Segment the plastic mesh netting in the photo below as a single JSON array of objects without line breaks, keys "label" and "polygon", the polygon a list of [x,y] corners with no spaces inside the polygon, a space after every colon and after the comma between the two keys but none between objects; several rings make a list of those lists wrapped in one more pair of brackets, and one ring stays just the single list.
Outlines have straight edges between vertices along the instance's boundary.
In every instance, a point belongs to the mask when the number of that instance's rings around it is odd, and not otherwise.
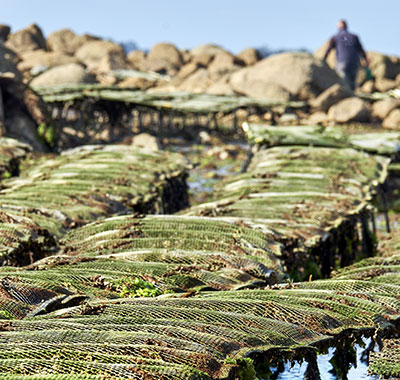
[{"label": "plastic mesh netting", "polygon": [[[276,147],[257,152],[251,160],[247,173],[224,180],[216,188],[215,201],[198,205],[183,212],[188,215],[226,216],[244,219],[246,222],[266,226],[280,233],[282,240],[290,253],[286,261],[289,271],[300,266],[306,266],[308,252],[314,248],[318,251],[310,254],[314,256],[325,257],[326,263],[321,263],[325,275],[329,274],[335,260],[343,260],[343,256],[351,257],[359,249],[362,239],[365,247],[369,245],[369,254],[373,249],[368,223],[369,211],[369,202],[377,186],[386,179],[389,159],[378,156],[373,156],[351,149],[345,149],[313,147]],[[299,252],[306,255],[302,260]],[[298,260],[290,262],[297,255]]]},{"label": "plastic mesh netting", "polygon": [[400,375],[400,341],[393,339],[391,340],[386,340],[383,348],[381,352],[374,352],[370,354],[369,373],[378,375],[383,376],[386,378],[398,378]]},{"label": "plastic mesh netting", "polygon": [[400,303],[398,297],[400,286],[371,281],[341,280],[324,280],[289,285],[267,290],[246,290],[234,292],[208,292],[190,297],[164,296],[151,299],[123,299],[111,301],[90,301],[74,307],[62,308],[52,312],[20,320],[11,319],[0,323],[0,377],[7,379],[9,375],[31,376],[38,375],[54,376],[70,374],[77,375],[101,375],[104,379],[127,378],[145,379],[150,378],[182,379],[191,378],[234,378],[240,368],[240,359],[255,352],[265,352],[271,349],[295,349],[319,344],[346,331],[385,328],[399,319]]},{"label": "plastic mesh netting", "polygon": [[[98,221],[70,232],[61,242],[65,252],[37,262],[27,269],[7,268],[0,269],[0,277],[4,289],[2,309],[17,318],[32,312],[40,301],[32,305],[20,293],[25,294],[31,288],[40,288],[53,292],[52,297],[56,295],[64,295],[60,301],[64,302],[68,295],[77,293],[87,296],[106,298],[117,298],[123,296],[138,296],[138,284],[131,280],[144,281],[155,285],[151,295],[171,291],[177,292],[210,289],[224,290],[263,286],[274,283],[278,280],[280,269],[278,258],[280,254],[280,245],[270,235],[242,224],[213,218],[173,216],[147,216],[143,218],[126,215]],[[49,307],[53,305],[45,305],[42,311]]]},{"label": "plastic mesh netting", "polygon": [[153,213],[173,212],[187,205],[186,169],[182,156],[174,154],[152,152],[127,146],[86,146],[63,153],[61,156],[26,161],[21,176],[3,182],[4,187],[1,191],[0,209],[2,213],[0,228],[0,265],[17,265],[28,264],[44,256],[43,252],[52,246],[55,250],[57,245],[50,235],[61,235],[66,230],[89,222],[101,217],[130,212]]},{"label": "plastic mesh netting", "polygon": [[391,156],[395,156],[399,149],[400,133],[392,131],[367,132],[361,129],[361,133],[357,130],[350,133],[345,129],[334,126],[325,127],[323,126],[291,126],[289,127],[260,124],[244,123],[242,127],[250,143],[255,145],[259,148],[266,148],[274,146],[316,146],[340,148],[352,148],[375,154]]}]

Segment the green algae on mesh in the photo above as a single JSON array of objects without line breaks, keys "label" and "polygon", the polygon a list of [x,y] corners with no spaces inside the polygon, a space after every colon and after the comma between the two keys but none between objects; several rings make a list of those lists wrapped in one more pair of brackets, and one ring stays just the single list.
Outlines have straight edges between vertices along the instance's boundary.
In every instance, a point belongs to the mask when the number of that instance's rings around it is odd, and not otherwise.
[{"label": "green algae on mesh", "polygon": [[[47,160],[41,158],[36,165],[29,165],[29,169],[21,172],[20,178],[8,180],[2,192],[1,206],[6,209],[14,208],[31,217],[38,223],[43,223],[52,233],[60,235],[63,229],[89,222],[101,216],[109,216],[116,213],[137,211],[142,212],[161,212],[165,209],[173,210],[185,205],[185,184],[186,168],[182,157],[176,154],[151,152],[127,146],[93,146],[77,148],[61,155]],[[170,191],[167,198],[163,195],[169,186],[180,183],[182,194]],[[41,218],[42,213],[50,218],[48,222]]]},{"label": "green algae on mesh", "polygon": [[389,156],[396,154],[399,149],[400,137],[400,133],[392,131],[386,131],[372,132],[368,130],[355,130],[347,131],[347,127],[331,126],[326,127],[322,126],[311,125],[289,126],[273,126],[264,124],[244,123],[242,127],[249,142],[259,148],[266,148],[276,146],[310,146],[340,148],[352,148],[374,154]]}]

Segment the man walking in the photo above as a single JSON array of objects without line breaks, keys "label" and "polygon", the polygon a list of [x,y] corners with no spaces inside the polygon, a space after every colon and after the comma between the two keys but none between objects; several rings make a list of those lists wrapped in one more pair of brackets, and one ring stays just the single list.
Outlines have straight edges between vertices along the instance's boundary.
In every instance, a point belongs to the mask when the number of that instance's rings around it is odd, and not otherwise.
[{"label": "man walking", "polygon": [[328,48],[324,56],[324,61],[325,61],[330,51],[334,48],[336,49],[337,62],[336,69],[338,73],[349,85],[353,91],[355,88],[355,82],[358,69],[360,62],[360,57],[362,57],[364,66],[368,68],[368,59],[358,37],[354,34],[348,32],[347,28],[347,24],[345,20],[340,20],[337,25],[338,29],[338,33],[331,38]]}]

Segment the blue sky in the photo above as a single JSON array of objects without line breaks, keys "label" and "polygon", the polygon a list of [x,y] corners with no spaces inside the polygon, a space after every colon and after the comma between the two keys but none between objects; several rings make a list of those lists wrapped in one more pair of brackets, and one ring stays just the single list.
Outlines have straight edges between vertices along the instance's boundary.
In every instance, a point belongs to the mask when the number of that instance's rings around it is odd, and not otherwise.
[{"label": "blue sky", "polygon": [[190,48],[203,43],[213,42],[221,45],[235,53],[247,47],[255,47],[266,46],[272,49],[303,48],[314,51],[335,32],[337,19],[344,18],[348,20],[351,31],[358,34],[366,50],[372,50],[400,56],[400,0],[336,0],[332,1],[316,0],[151,0],[144,1],[130,0],[0,0],[0,23],[9,24],[14,31],[22,28],[34,22],[40,26],[46,35],[61,28],[68,27],[78,33],[89,33],[119,41],[135,41],[140,48],[148,48],[158,42],[171,42],[182,48]]}]

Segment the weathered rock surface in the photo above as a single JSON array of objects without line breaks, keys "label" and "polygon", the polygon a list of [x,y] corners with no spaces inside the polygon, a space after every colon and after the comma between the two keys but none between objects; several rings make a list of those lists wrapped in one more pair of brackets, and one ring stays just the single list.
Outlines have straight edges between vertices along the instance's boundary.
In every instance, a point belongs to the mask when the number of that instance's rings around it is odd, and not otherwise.
[{"label": "weathered rock surface", "polygon": [[249,48],[240,52],[237,56],[246,66],[250,66],[255,64],[256,63],[260,60],[260,56],[257,50],[253,48]]},{"label": "weathered rock surface", "polygon": [[356,97],[351,97],[344,99],[339,102],[331,107],[328,112],[328,116],[329,120],[340,123],[357,122],[369,122],[371,118],[371,114],[368,108],[366,103],[362,100]]},{"label": "weathered rock surface", "polygon": [[76,63],[79,61],[74,57],[70,56],[60,52],[51,52],[40,50],[32,51],[20,54],[22,60],[17,66],[20,71],[26,71],[30,70],[36,66],[41,66],[52,67],[72,63]]},{"label": "weathered rock surface", "polygon": [[191,75],[195,72],[200,68],[200,65],[194,62],[190,62],[182,66],[177,75],[178,78],[180,78],[184,79]]},{"label": "weathered rock surface", "polygon": [[159,146],[158,141],[156,137],[146,133],[141,133],[139,134],[134,136],[132,140],[132,146],[136,147],[143,148],[153,151],[159,151]]},{"label": "weathered rock surface", "polygon": [[384,119],[395,109],[400,107],[400,99],[396,99],[390,98],[389,99],[385,99],[377,101],[378,102],[373,103],[372,108],[372,112],[373,116],[383,120]]},{"label": "weathered rock surface", "polygon": [[62,65],[54,67],[46,71],[35,78],[30,82],[30,86],[41,86],[70,83],[91,83],[95,82],[94,77],[87,73],[86,69],[80,64],[74,63],[69,63],[71,64]]},{"label": "weathered rock surface", "polygon": [[146,53],[143,51],[139,50],[135,50],[128,53],[127,58],[132,67],[139,70],[142,64],[145,61],[146,57]]},{"label": "weathered rock surface", "polygon": [[386,92],[390,90],[395,89],[397,86],[396,80],[394,79],[380,78],[378,77],[375,81],[375,85],[376,89],[380,92]]},{"label": "weathered rock surface", "polygon": [[207,88],[206,93],[216,95],[236,95],[235,91],[232,88],[229,83],[229,75],[225,75],[212,84]]},{"label": "weathered rock surface", "polygon": [[400,127],[400,108],[397,108],[390,112],[389,114],[384,120],[382,124],[382,125],[384,128],[395,129],[399,129]]},{"label": "weathered rock surface", "polygon": [[243,62],[231,54],[229,53],[218,53],[211,62],[208,67],[209,72],[212,73],[223,74],[232,72],[238,70],[242,65],[243,67]]},{"label": "weathered rock surface", "polygon": [[260,61],[253,66],[242,69],[233,74],[231,78],[230,83],[235,91],[247,95],[254,96],[254,88],[257,88],[258,96],[262,96],[260,89],[264,87],[267,88],[271,85],[275,85],[280,87],[299,99],[312,99],[336,83],[344,85],[343,81],[336,73],[325,64],[310,54],[304,53],[284,53],[277,54]]},{"label": "weathered rock surface", "polygon": [[47,46],[50,51],[58,52],[69,55],[74,55],[77,50],[83,45],[87,42],[96,40],[100,40],[97,37],[85,34],[83,35],[77,35],[71,30],[66,28],[54,32],[50,34],[47,38]]},{"label": "weathered rock surface", "polygon": [[145,60],[143,60],[140,66],[141,70],[146,71],[151,71],[163,74],[174,75],[176,74],[183,63],[181,52],[172,44],[166,43],[159,43],[154,46],[150,51]]},{"label": "weathered rock surface", "polygon": [[200,68],[199,70],[188,76],[182,84],[178,86],[178,90],[185,91],[193,93],[202,93],[206,91],[208,87],[212,84],[208,71],[204,68]]},{"label": "weathered rock surface", "polygon": [[400,64],[395,57],[391,57],[377,52],[368,52],[367,54],[370,62],[369,66],[373,75],[376,79],[379,78],[395,79],[400,72]]},{"label": "weathered rock surface", "polygon": [[18,53],[42,49],[42,50],[46,50],[46,42],[42,32],[40,28],[35,24],[31,24],[26,28],[18,31],[14,33],[10,34],[6,42],[6,46]]},{"label": "weathered rock surface", "polygon": [[181,53],[173,44],[167,43],[159,43],[154,45],[150,51],[147,58],[149,60],[161,60],[166,61],[177,67],[181,66],[183,62],[182,58]]},{"label": "weathered rock surface", "polygon": [[10,26],[2,24],[0,24],[0,41],[1,41],[5,42],[7,39],[9,35],[11,30]]},{"label": "weathered rock surface", "polygon": [[110,41],[89,41],[80,47],[74,55],[91,70],[97,72],[106,72],[112,70],[129,68],[129,63],[124,52],[123,48],[119,45]]},{"label": "weathered rock surface", "polygon": [[321,111],[317,111],[313,113],[308,117],[307,122],[308,125],[319,125],[325,123],[327,120],[327,115],[325,112]]},{"label": "weathered rock surface", "polygon": [[193,57],[201,55],[207,55],[212,57],[218,54],[223,53],[230,53],[222,47],[218,45],[214,44],[203,44],[191,50],[190,51],[191,56]]},{"label": "weathered rock surface", "polygon": [[197,64],[203,67],[207,67],[213,59],[214,57],[214,55],[208,54],[204,53],[206,54],[200,54],[193,56],[190,62]]},{"label": "weathered rock surface", "polygon": [[310,104],[313,109],[322,111],[326,112],[333,105],[343,99],[353,96],[352,91],[347,87],[342,86],[338,83],[333,85],[323,92],[316,98],[311,101]]}]

